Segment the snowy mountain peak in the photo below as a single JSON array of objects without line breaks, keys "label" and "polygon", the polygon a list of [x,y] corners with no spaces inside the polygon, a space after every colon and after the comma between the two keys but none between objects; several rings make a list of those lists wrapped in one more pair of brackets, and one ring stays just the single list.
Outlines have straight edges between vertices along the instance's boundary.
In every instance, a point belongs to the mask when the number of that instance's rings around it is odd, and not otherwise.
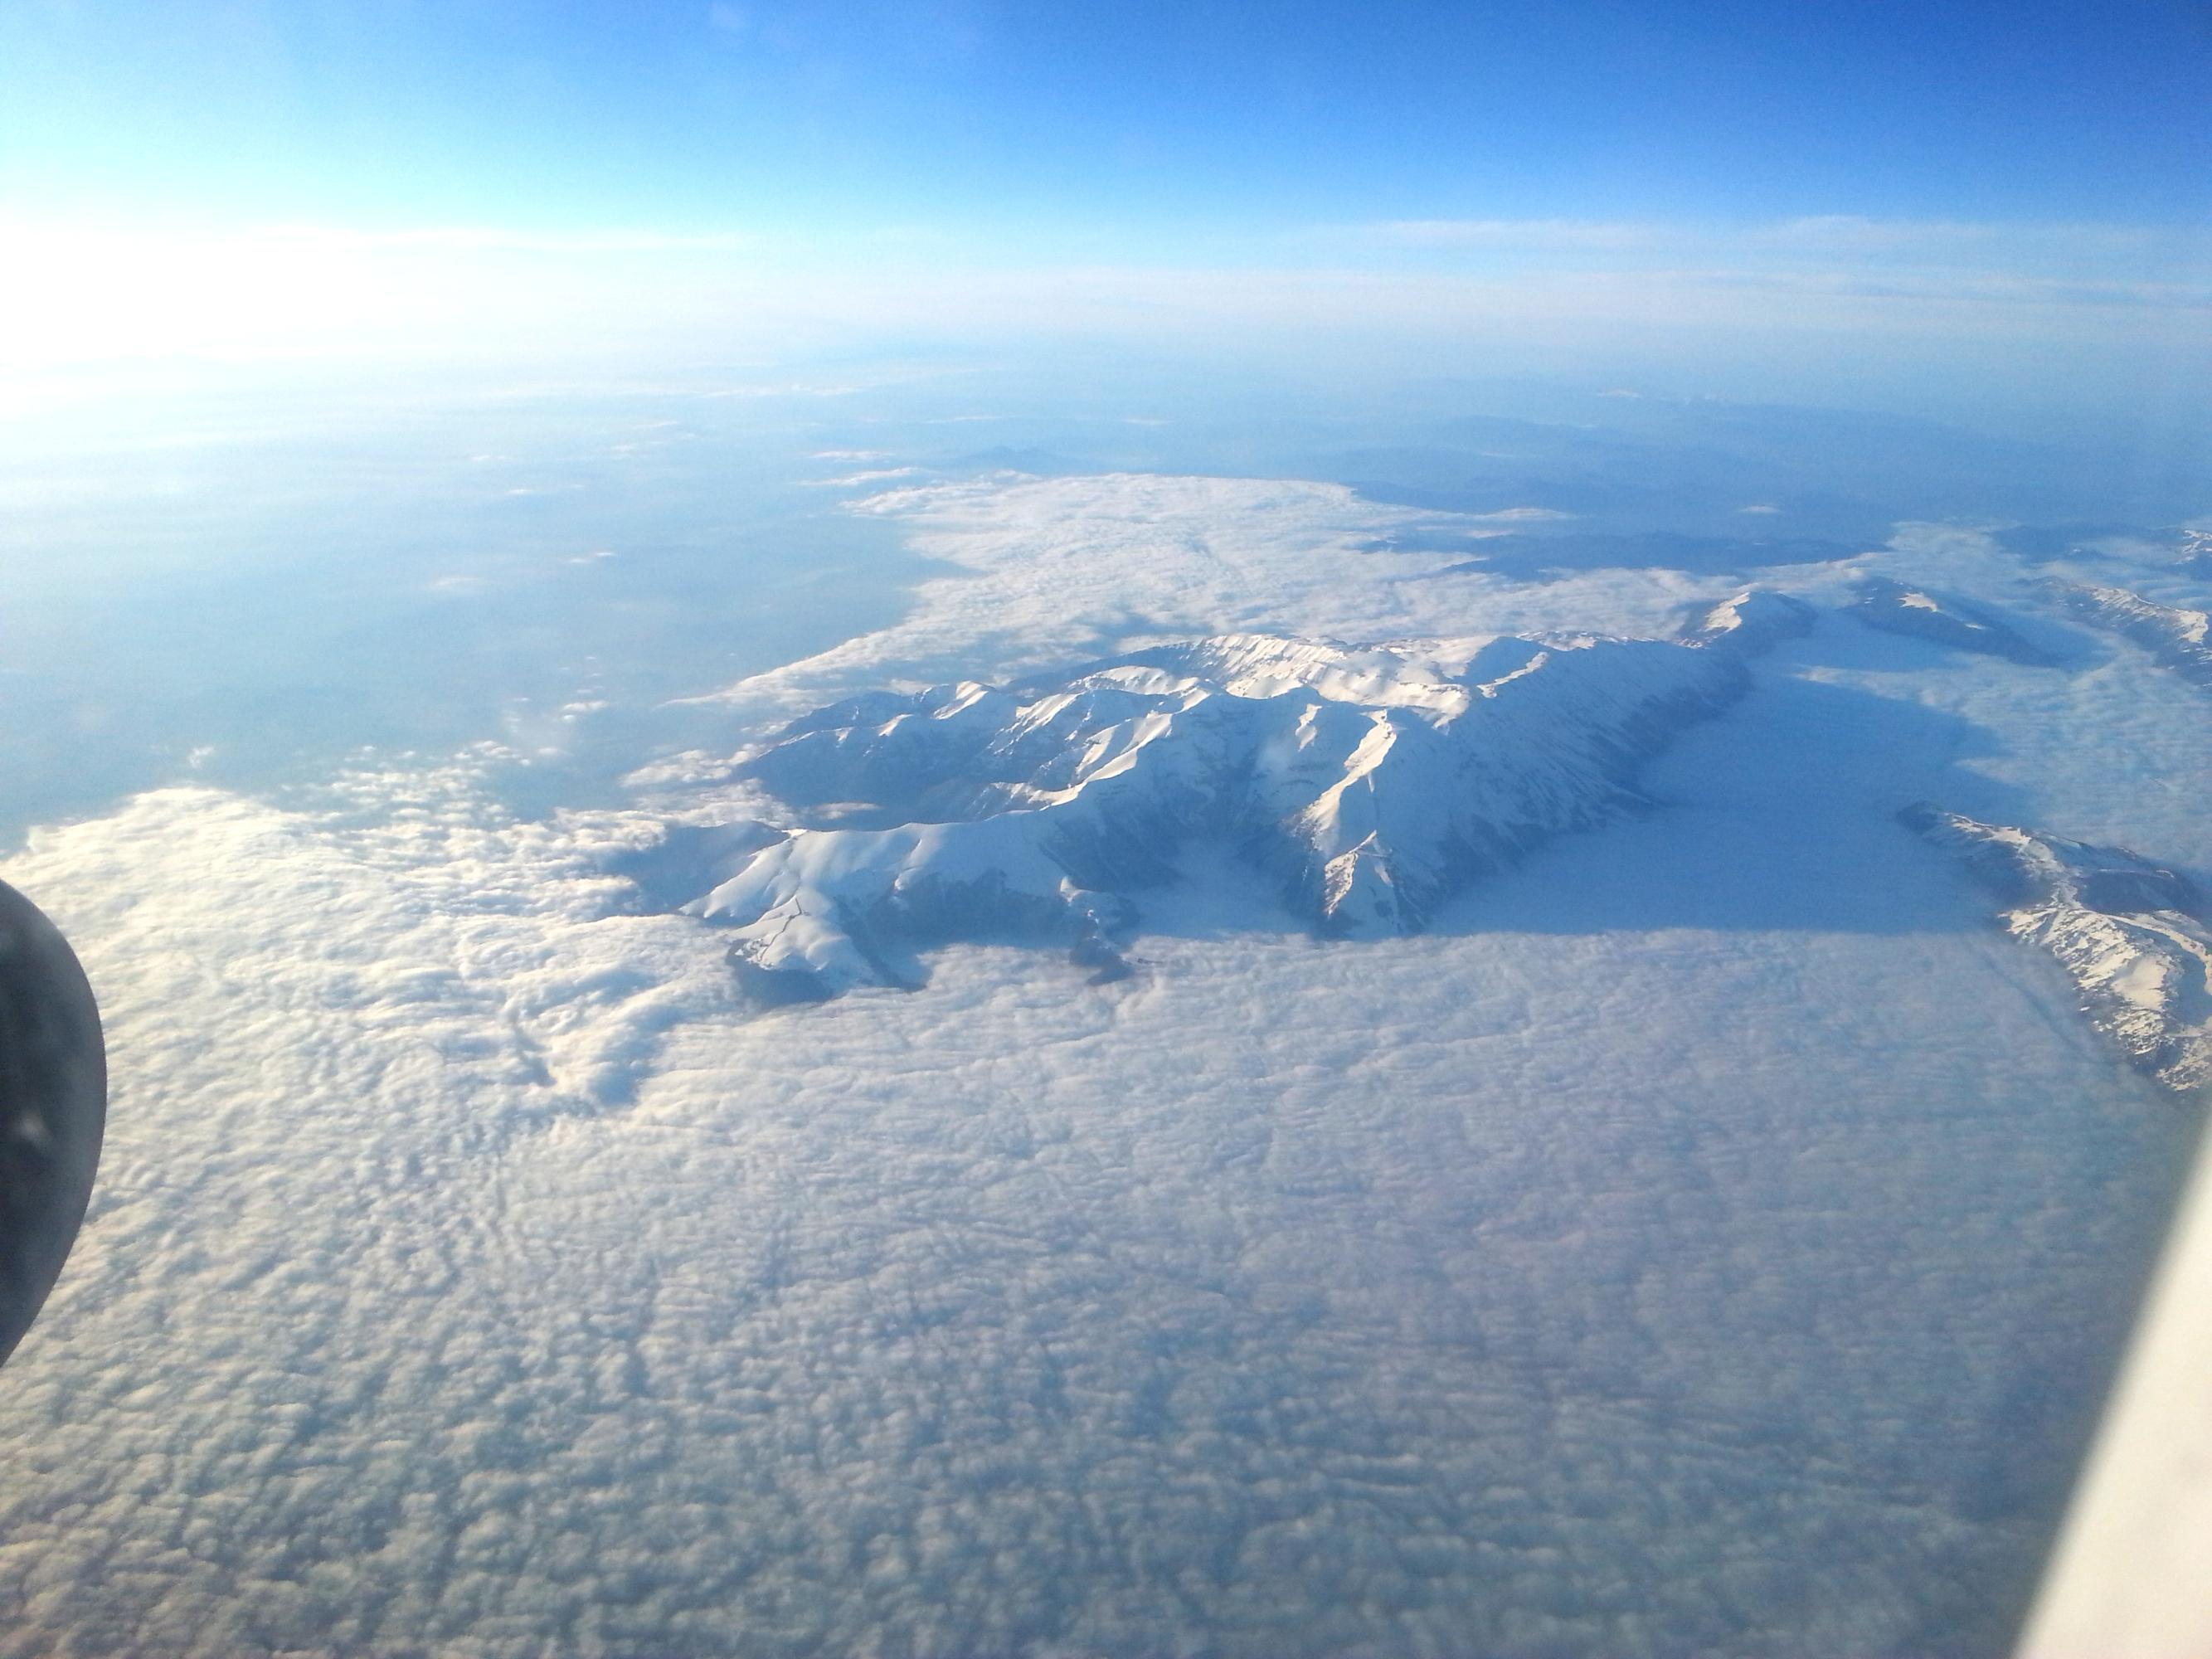
[{"label": "snowy mountain peak", "polygon": [[1135,896],[1174,882],[1184,852],[1209,843],[1273,878],[1290,909],[1326,936],[1376,937],[1419,932],[1445,897],[1548,836],[1601,823],[1632,803],[1634,770],[1681,725],[1725,705],[1746,684],[1740,657],[1802,609],[1744,594],[1727,621],[1685,642],[1578,636],[1533,639],[1489,636],[1367,644],[1243,633],[1169,644],[1008,688],[964,681],[913,693],[870,692],[801,717],[736,761],[731,771],[780,799],[795,828],[684,908],[735,930],[732,959],[761,993],[778,998],[830,994],[857,984],[912,982],[912,948],[948,939],[1012,936],[1060,939],[1105,978],[1121,971],[1115,942],[1136,923]]},{"label": "snowy mountain peak", "polygon": [[1754,587],[1699,612],[1685,625],[1680,635],[1684,643],[1745,655],[1764,653],[1781,640],[1809,633],[1818,616],[1814,607],[1790,595]]},{"label": "snowy mountain peak", "polygon": [[2104,848],[2016,827],[1984,823],[1921,804],[1899,814],[1905,825],[1956,855],[2006,906],[2000,917],[2010,933],[2052,954],[2075,980],[2089,1019],[2117,1044],[2136,1067],[2170,1088],[2186,1092],[2212,1082],[2212,994],[2207,994],[2212,946],[2203,895],[2185,875],[2119,848]]},{"label": "snowy mountain peak", "polygon": [[1259,701],[1307,690],[1328,702],[1428,710],[1447,717],[1464,712],[1483,675],[1467,672],[1479,663],[1504,677],[1524,667],[1541,649],[1530,641],[1490,637],[1386,646],[1349,646],[1340,641],[1238,634],[1146,651],[1118,659],[1083,678],[1134,688],[1134,677],[1159,674],[1182,690],[1200,689]]}]

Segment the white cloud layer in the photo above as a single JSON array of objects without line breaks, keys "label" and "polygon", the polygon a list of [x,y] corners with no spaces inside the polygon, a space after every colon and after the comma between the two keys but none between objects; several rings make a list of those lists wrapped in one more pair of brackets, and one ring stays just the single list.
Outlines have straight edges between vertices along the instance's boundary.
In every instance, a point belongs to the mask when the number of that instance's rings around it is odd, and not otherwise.
[{"label": "white cloud layer", "polygon": [[[1249,910],[1202,883],[1152,919],[1131,979],[1100,988],[1036,952],[951,950],[929,987],[757,1017],[735,1005],[716,936],[683,917],[628,915],[599,860],[649,832],[632,814],[517,823],[482,803],[466,771],[354,778],[323,812],[174,790],[36,838],[1,869],[70,933],[104,1000],[117,1079],[109,1157],[77,1257],[0,1388],[0,1655],[798,1656],[1775,1655],[1996,1651],[2025,1596],[2190,1127],[2097,1046],[2057,974],[1978,923],[1981,900],[1886,814],[1922,795],[2203,864],[2212,832],[2171,781],[2212,748],[2212,702],[2120,646],[2063,672],[1951,655],[1832,617],[1647,775],[1665,811],[1554,847],[1455,904],[1427,938],[1332,946],[1239,927]],[[1615,572],[1538,587],[1413,578],[1412,556],[1345,551],[1389,514],[1322,486],[1082,479],[906,494],[884,501],[954,567],[903,623],[746,690],[763,712],[847,675],[970,658],[994,670],[1115,635],[1271,617],[1364,635],[1455,605],[1453,632],[1670,617],[1694,584]],[[1987,537],[1930,528],[1869,562],[1906,580],[1940,568],[1986,599],[2018,594]]]},{"label": "white cloud layer", "polygon": [[[107,996],[122,1084],[103,1194],[64,1292],[9,1373],[5,1653],[1088,1652],[1640,1652],[1694,1643],[1747,1652],[1882,1651],[1931,1616],[1932,1581],[2012,1584],[2032,1559],[2039,1470],[2008,1460],[2024,1329],[2110,1338],[2112,1257],[2128,1258],[2177,1125],[2143,1106],[1971,936],[1473,933],[1374,949],[1171,936],[1152,942],[1140,988],[1092,994],[1020,953],[955,952],[931,990],[743,1024],[712,1015],[720,965],[672,923],[434,909],[389,857],[242,804],[173,795],[50,839],[9,870],[61,911]],[[608,1047],[578,1027],[652,1028],[605,1007],[673,995],[694,1009],[628,1111],[588,1110]],[[459,889],[538,890],[548,860],[522,847],[451,870]],[[1915,988],[1980,988],[1975,1030]],[[2036,1365],[2082,1365],[2065,1338]]]},{"label": "white cloud layer", "polygon": [[999,681],[1156,641],[1245,631],[1369,640],[1486,632],[1592,630],[1656,636],[1669,632],[1688,606],[1731,592],[1728,580],[1645,571],[1611,571],[1558,590],[1437,575],[1466,555],[1362,548],[1435,514],[1369,501],[1346,486],[1308,481],[1124,475],[944,484],[890,491],[857,503],[854,510],[899,521],[915,549],[951,565],[956,573],[921,584],[906,619],[788,666],[740,682],[711,699],[751,721],[798,712],[884,682],[919,686],[962,678]]}]

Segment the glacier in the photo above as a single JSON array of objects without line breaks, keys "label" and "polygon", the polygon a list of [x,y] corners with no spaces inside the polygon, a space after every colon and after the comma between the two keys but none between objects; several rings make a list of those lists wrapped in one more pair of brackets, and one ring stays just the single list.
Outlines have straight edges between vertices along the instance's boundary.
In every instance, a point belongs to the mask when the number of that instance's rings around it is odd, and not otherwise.
[{"label": "glacier", "polygon": [[2055,957],[2075,981],[2088,1020],[2116,1044],[2136,1069],[2176,1092],[2192,1093],[2212,1081],[2212,994],[2207,994],[2212,944],[2204,896],[2187,876],[2120,848],[2100,847],[2014,826],[1988,823],[1917,803],[1899,814],[1902,823],[1958,856],[1972,873],[1999,896],[2007,932]]},{"label": "glacier", "polygon": [[1128,972],[1119,948],[1139,921],[1134,895],[1177,881],[1179,858],[1194,845],[1214,845],[1273,882],[1289,913],[1323,938],[1370,939],[1419,933],[1443,900],[1551,836],[1599,824],[1636,805],[1635,770],[1682,725],[1718,711],[1746,689],[1745,658],[1811,624],[1812,607],[1785,596],[1752,590],[1702,611],[1672,641],[1593,635],[1488,636],[1368,644],[1243,633],[1158,646],[1006,687],[965,680],[910,693],[871,691],[805,714],[734,760],[726,775],[763,788],[788,819],[785,835],[682,908],[734,931],[730,959],[748,988],[766,1002],[816,1000],[860,986],[913,984],[913,945],[1013,937],[1062,942],[1100,983]]}]

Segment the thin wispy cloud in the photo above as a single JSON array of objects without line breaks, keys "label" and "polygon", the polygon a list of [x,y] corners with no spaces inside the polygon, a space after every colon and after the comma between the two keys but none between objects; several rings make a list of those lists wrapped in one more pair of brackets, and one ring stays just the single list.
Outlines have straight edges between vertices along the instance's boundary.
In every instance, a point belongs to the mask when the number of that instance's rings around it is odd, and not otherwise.
[{"label": "thin wispy cloud", "polygon": [[1760,222],[1513,220],[1415,220],[1316,227],[1301,234],[1295,242],[1316,249],[1401,251],[1637,263],[1639,255],[1680,263],[1687,256],[1705,263],[1817,258],[1856,263],[1979,266],[2002,270],[2097,270],[2201,275],[2212,248],[2212,234],[2194,228],[2081,222],[1885,220],[1837,214]]},{"label": "thin wispy cloud", "polygon": [[493,226],[438,226],[377,230],[298,225],[191,232],[15,222],[5,275],[9,349],[32,362],[215,351],[269,352],[374,343],[411,355],[568,325],[586,343],[605,331],[674,337],[687,327],[749,327],[763,337],[795,321],[817,339],[921,326],[946,332],[1093,328],[1116,312],[1131,325],[1183,313],[1241,326],[1273,313],[1285,325],[1436,326],[1468,316],[1615,315],[1692,319],[1717,303],[1743,307],[1747,290],[1771,290],[1771,308],[1739,313],[1744,325],[1851,327],[1848,311],[1806,317],[1796,307],[1807,293],[1856,301],[1942,302],[1949,325],[1969,329],[2009,309],[2191,308],[2212,300],[2199,238],[2142,227],[1893,223],[1834,216],[1739,227],[1551,221],[1415,221],[1317,229],[1286,238],[1128,239],[1110,257],[1071,261],[1049,247],[902,228],[850,236],[639,228],[550,232]]}]

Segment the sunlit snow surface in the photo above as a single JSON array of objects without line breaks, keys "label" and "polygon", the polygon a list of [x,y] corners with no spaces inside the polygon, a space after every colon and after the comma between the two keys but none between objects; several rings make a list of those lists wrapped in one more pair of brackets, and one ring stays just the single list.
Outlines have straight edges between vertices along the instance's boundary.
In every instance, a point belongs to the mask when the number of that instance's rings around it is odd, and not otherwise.
[{"label": "sunlit snow surface", "polygon": [[[1097,987],[1054,952],[965,945],[934,955],[928,986],[763,1012],[741,996],[711,926],[641,908],[615,867],[721,787],[706,762],[657,761],[636,810],[514,823],[459,766],[356,775],[294,811],[210,791],[165,791],[34,841],[0,870],[67,928],[103,994],[118,1079],[108,1160],[77,1258],[0,1389],[0,1654],[753,1655],[1910,1655],[2002,1651],[2047,1542],[2195,1123],[2081,1019],[2063,971],[1992,924],[1989,896],[1893,817],[1912,800],[2206,870],[2212,699],[2127,641],[2078,626],[1985,536],[1923,529],[1863,560],[1782,573],[1827,616],[1756,665],[1754,689],[1644,769],[1650,812],[1551,843],[1446,903],[1421,938],[1322,943],[1225,863],[1146,901],[1126,979]],[[1595,570],[1542,585],[1448,571],[1443,556],[1358,552],[1407,516],[1328,485],[1080,477],[957,486],[879,498],[951,572],[921,588],[906,620],[721,696],[736,731],[872,687],[1012,678],[1166,639],[1246,631],[1364,639],[1584,630],[1656,639],[1741,585],[1670,572]],[[2057,665],[1956,650],[1836,615],[1867,574],[1972,599]]]}]

